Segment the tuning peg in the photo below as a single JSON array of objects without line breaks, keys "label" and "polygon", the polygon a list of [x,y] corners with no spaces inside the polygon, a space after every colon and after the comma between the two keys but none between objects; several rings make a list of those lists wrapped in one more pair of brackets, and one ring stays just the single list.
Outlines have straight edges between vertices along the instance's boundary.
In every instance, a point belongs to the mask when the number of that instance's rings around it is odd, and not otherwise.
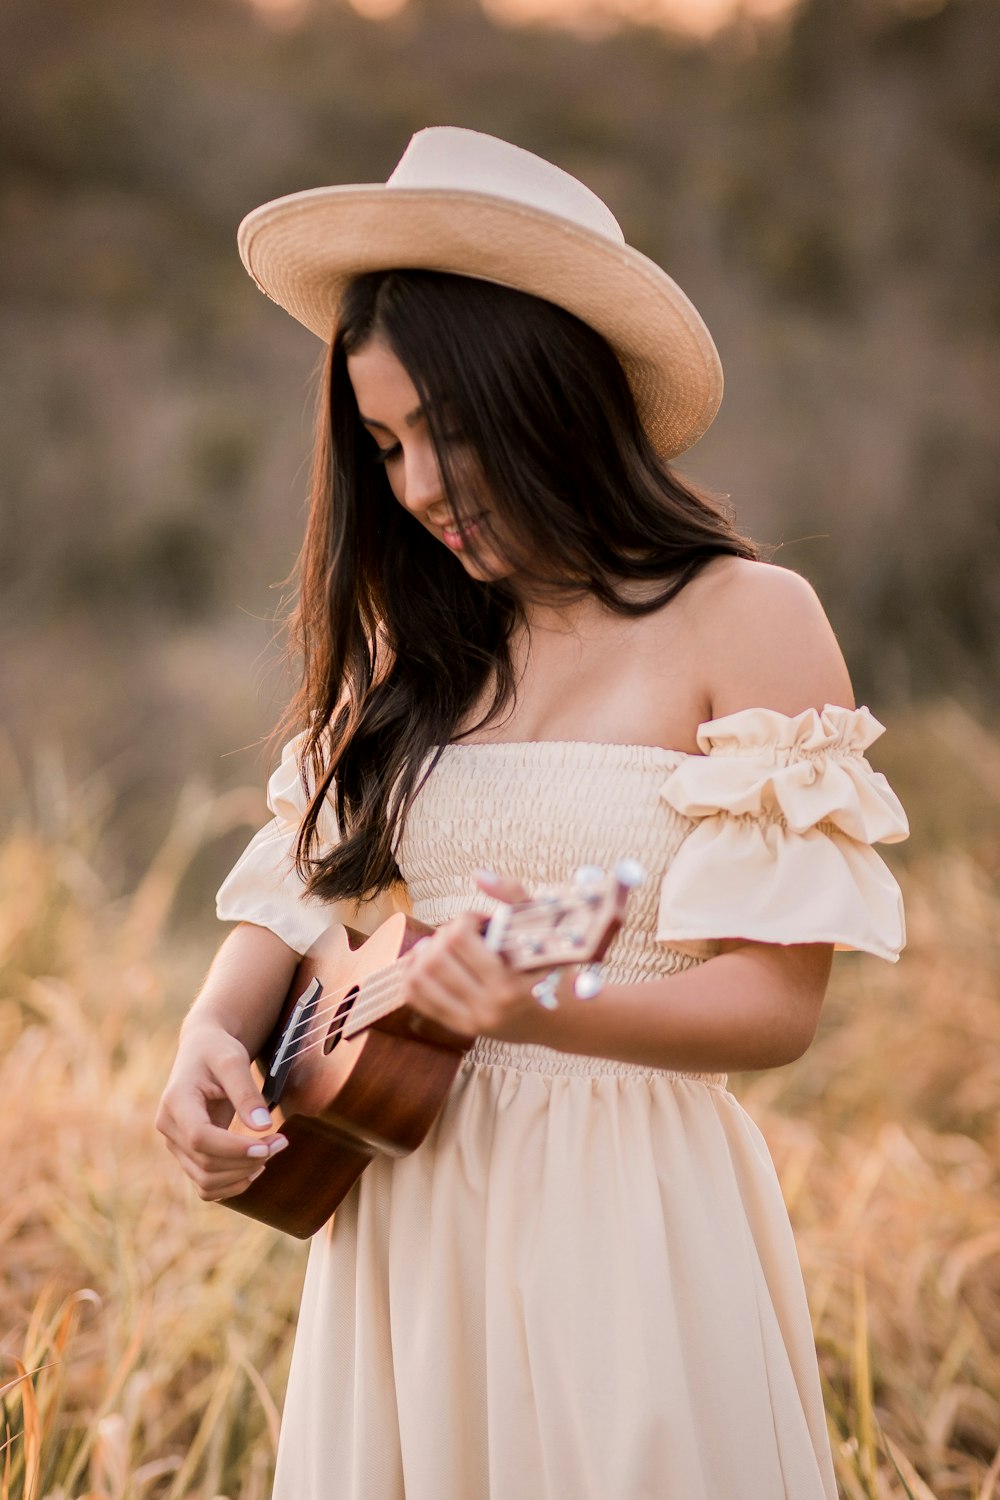
[{"label": "tuning peg", "polygon": [[604,982],[599,964],[594,964],[583,967],[575,979],[573,988],[575,996],[579,999],[585,1001],[594,999],[603,990]]},{"label": "tuning peg", "polygon": [[562,972],[557,968],[548,973],[532,986],[531,994],[544,1009],[553,1010],[559,1007],[557,992]]},{"label": "tuning peg", "polygon": [[489,920],[484,935],[484,941],[487,947],[493,951],[498,953],[502,952],[505,938],[512,912],[512,906],[505,904],[500,904]]},{"label": "tuning peg", "polygon": [[624,858],[615,865],[614,874],[619,883],[629,889],[633,889],[641,885],[647,877],[647,873],[643,866],[636,860],[631,858]]}]

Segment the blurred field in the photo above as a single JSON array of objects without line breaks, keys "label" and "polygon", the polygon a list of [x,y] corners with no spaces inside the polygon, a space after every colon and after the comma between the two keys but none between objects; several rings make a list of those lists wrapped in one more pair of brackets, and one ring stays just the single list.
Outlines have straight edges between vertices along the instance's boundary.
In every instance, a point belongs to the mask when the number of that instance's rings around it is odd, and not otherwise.
[{"label": "blurred field", "polygon": [[[719,342],[727,393],[716,423],[680,466],[700,484],[732,495],[741,525],[819,588],[861,691],[881,703],[959,691],[970,704],[991,705],[1000,668],[1000,437],[995,394],[1000,385],[1000,9],[995,0],[700,0],[733,20],[709,43],[625,18],[681,9],[679,0],[411,0],[382,22],[393,1],[293,0],[46,0],[4,0],[0,17],[0,713],[19,748],[45,738],[77,749],[86,768],[115,756],[140,798],[168,800],[179,777],[271,728],[279,710],[252,715],[246,687],[300,539],[318,341],[253,288],[235,252],[241,216],[272,196],[324,183],[384,181],[416,127],[447,122],[499,134],[550,157],[603,195],[634,246],[661,263],[692,298]],[[510,21],[518,5],[620,14],[606,35]],[[151,848],[133,822],[123,839]]]},{"label": "blurred field", "polygon": [[[2,1208],[0,1496],[39,1500],[213,1500],[265,1500],[304,1249],[195,1199],[153,1134],[150,1116],[171,1055],[173,1032],[215,942],[210,925],[183,919],[219,872],[217,839],[260,818],[260,791],[188,792],[177,809],[170,832],[139,885],[124,894],[102,879],[100,787],[62,788],[50,766],[45,783],[57,793],[42,815],[23,802],[8,809],[0,854],[0,1086],[7,1146]],[[910,947],[896,968],[863,958],[841,958],[820,1037],[805,1059],[790,1068],[737,1081],[737,1091],[768,1135],[794,1219],[815,1322],[839,1477],[844,1497],[988,1500],[1000,1495],[1000,1124],[1000,888],[1000,744],[950,703],[895,717],[883,765],[914,816],[915,836],[895,860],[909,905]]]}]

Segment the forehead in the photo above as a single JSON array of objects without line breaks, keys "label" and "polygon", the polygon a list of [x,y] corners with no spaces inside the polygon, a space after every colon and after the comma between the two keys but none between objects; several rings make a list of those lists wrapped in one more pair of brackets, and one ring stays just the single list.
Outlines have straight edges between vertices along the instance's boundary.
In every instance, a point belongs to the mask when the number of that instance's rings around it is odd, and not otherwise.
[{"label": "forehead", "polygon": [[347,368],[360,411],[363,416],[391,425],[405,421],[419,405],[419,399],[412,380],[396,355],[384,340],[373,336],[358,350],[347,357]]}]

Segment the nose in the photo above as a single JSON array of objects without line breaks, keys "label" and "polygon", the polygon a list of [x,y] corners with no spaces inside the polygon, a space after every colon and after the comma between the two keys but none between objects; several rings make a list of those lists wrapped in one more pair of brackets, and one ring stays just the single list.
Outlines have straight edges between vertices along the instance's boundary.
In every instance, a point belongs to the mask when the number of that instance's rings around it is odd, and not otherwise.
[{"label": "nose", "polygon": [[447,499],[436,454],[430,440],[424,440],[412,445],[404,455],[404,489],[400,498],[406,509],[419,518],[426,516],[437,506],[442,512],[446,509]]}]

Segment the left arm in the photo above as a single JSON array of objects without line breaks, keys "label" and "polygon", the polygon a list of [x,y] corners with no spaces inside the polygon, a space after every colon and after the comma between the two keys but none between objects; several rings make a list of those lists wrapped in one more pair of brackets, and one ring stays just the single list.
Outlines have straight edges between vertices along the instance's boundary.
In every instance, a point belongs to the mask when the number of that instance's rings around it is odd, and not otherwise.
[{"label": "left arm", "polygon": [[573,996],[570,977],[560,985],[558,1010],[544,1010],[531,993],[532,978],[514,972],[482,943],[476,917],[466,916],[446,925],[415,952],[406,998],[416,1009],[464,1035],[483,1035],[667,1070],[713,1072],[769,1068],[791,1062],[804,1052],[815,1034],[831,966],[832,948],[827,944],[775,945],[744,942],[702,964],[664,978],[623,985],[607,984],[596,998],[582,1003]]}]

